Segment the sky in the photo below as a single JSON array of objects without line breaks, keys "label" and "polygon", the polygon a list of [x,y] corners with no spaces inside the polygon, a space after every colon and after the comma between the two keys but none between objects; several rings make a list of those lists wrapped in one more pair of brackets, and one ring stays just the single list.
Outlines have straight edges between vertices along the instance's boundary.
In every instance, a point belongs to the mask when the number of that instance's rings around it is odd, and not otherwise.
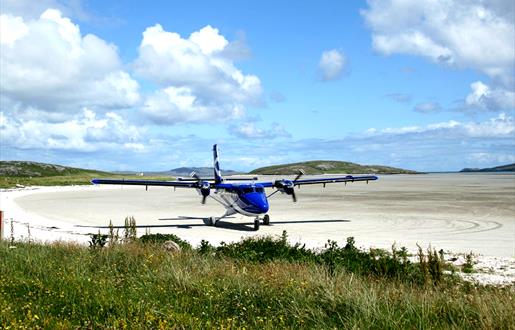
[{"label": "sky", "polygon": [[212,166],[212,144],[219,144],[221,168],[245,171],[268,165],[310,160],[338,160],[399,167],[422,171],[453,171],[468,167],[491,167],[515,162],[515,6],[513,1],[452,0],[316,1],[222,1],[176,1],[0,0],[0,160],[27,160],[103,170],[162,171],[184,166]]}]

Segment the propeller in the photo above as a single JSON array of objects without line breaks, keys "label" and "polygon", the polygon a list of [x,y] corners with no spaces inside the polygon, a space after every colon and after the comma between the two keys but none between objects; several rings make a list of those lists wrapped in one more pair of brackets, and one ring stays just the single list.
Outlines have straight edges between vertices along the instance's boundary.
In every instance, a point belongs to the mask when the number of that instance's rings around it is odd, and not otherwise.
[{"label": "propeller", "polygon": [[298,174],[293,181],[291,187],[291,193],[292,199],[294,203],[298,201],[297,200],[294,188],[295,182],[301,178],[305,173],[302,169],[300,169]]},{"label": "propeller", "polygon": [[205,204],[206,202],[206,200],[210,193],[210,186],[209,182],[205,181],[204,180],[201,184],[201,188],[200,189],[202,196],[201,204]]},{"label": "propeller", "polygon": [[197,180],[197,189],[199,189],[202,196],[201,204],[205,204],[207,198],[210,194],[210,183],[207,181],[203,181],[197,173],[193,171],[190,175],[193,178]]},{"label": "propeller", "polygon": [[300,179],[300,177],[301,177],[306,174],[305,173],[302,169],[300,169],[298,174],[294,180],[293,180],[294,182]]},{"label": "propeller", "polygon": [[274,183],[274,187],[280,190],[280,191],[292,196],[292,199],[294,203],[298,201],[296,196],[294,187],[297,180],[298,180],[306,173],[302,170],[299,170],[299,174],[296,176],[294,180],[286,180],[284,179],[280,180],[276,180]]}]

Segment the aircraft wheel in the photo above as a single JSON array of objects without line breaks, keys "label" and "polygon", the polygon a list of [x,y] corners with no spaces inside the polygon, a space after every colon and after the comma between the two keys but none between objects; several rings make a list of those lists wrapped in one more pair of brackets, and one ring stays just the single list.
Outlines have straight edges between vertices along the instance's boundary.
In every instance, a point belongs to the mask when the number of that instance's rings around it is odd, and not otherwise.
[{"label": "aircraft wheel", "polygon": [[259,228],[260,224],[259,219],[255,219],[254,224],[254,230],[257,230],[255,231],[259,230]]},{"label": "aircraft wheel", "polygon": [[270,223],[270,216],[267,214],[266,213],[263,219],[263,223],[266,225],[269,225]]}]

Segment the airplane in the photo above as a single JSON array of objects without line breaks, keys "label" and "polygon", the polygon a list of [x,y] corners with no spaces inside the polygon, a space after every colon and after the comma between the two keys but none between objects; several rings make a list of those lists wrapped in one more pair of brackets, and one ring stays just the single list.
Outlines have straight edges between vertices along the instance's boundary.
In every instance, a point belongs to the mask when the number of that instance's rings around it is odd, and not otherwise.
[{"label": "airplane", "polygon": [[[254,230],[259,230],[261,220],[265,226],[270,224],[269,207],[268,198],[279,192],[291,196],[294,203],[298,201],[295,192],[295,186],[319,184],[325,185],[329,183],[342,183],[364,181],[378,180],[377,176],[372,175],[364,176],[354,176],[350,175],[325,178],[301,179],[304,174],[302,170],[293,180],[287,179],[279,179],[272,181],[256,181],[258,178],[245,179],[223,178],[220,169],[218,157],[218,148],[216,143],[213,147],[214,169],[214,179],[201,178],[194,172],[190,173],[191,178],[180,178],[176,181],[108,179],[94,179],[90,181],[94,184],[133,185],[145,186],[148,191],[148,186],[161,186],[179,188],[194,188],[201,196],[201,203],[205,204],[209,196],[225,207],[226,211],[221,217],[211,217],[207,220],[208,225],[216,226],[218,221],[237,213],[245,216],[254,217]],[[276,189],[266,196],[265,188]],[[233,180],[241,181],[237,183],[228,183]],[[214,190],[213,195],[210,190]]]}]

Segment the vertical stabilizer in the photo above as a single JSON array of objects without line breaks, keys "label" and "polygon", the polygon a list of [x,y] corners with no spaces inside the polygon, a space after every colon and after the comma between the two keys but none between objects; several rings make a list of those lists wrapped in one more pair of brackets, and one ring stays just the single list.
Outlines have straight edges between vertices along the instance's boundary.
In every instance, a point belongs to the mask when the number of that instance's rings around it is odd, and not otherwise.
[{"label": "vertical stabilizer", "polygon": [[220,169],[218,157],[218,149],[216,143],[214,146],[213,144],[213,149],[214,167],[214,173],[215,183],[221,183],[223,180]]}]

